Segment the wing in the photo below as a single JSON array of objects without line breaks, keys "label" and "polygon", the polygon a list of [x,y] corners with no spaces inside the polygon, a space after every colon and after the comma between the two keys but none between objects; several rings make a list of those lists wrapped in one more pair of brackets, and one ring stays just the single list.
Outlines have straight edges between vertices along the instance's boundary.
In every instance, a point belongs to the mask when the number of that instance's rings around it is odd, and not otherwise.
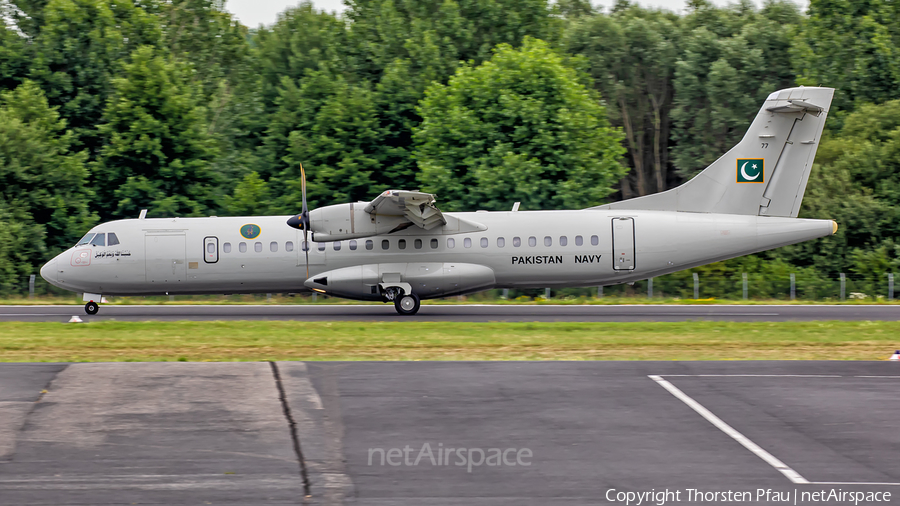
[{"label": "wing", "polygon": [[394,190],[387,190],[365,206],[365,212],[371,215],[390,216],[402,216],[414,225],[425,230],[430,230],[436,227],[446,225],[447,221],[443,214],[435,205],[435,195],[416,191]]}]

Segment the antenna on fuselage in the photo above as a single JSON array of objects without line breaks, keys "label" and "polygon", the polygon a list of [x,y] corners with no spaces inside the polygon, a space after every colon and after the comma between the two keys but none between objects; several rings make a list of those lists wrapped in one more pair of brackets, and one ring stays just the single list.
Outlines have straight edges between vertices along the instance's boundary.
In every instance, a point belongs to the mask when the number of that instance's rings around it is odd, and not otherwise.
[{"label": "antenna on fuselage", "polygon": [[141,209],[140,211],[139,218],[140,220],[144,220],[146,218],[147,210],[148,209]]}]

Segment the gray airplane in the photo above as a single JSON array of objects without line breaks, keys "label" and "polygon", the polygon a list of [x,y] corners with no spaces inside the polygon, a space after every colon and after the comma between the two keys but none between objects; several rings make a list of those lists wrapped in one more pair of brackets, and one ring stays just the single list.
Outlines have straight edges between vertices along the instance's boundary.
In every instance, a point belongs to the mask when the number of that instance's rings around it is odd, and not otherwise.
[{"label": "gray airplane", "polygon": [[835,221],[797,218],[834,89],[803,86],[774,92],[768,97],[741,142],[691,180],[669,191],[581,210],[525,211],[487,212],[443,213],[436,207],[434,194],[389,189],[371,201],[334,205],[312,210],[307,209],[304,174],[302,212],[295,216],[273,216],[146,219],[144,210],[139,218],[98,224],[74,246],[42,266],[41,276],[55,286],[83,293],[86,313],[95,315],[104,295],[214,294],[312,291],[349,299],[393,302],[399,314],[416,314],[422,299],[452,296],[493,288],[597,286],[628,283],[718,261],[830,235],[838,230]]}]

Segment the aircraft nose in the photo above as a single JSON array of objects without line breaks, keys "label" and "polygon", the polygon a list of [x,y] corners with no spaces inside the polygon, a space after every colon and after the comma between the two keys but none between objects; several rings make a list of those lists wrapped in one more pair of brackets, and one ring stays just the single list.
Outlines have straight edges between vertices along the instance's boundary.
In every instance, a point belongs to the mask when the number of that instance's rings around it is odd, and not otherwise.
[{"label": "aircraft nose", "polygon": [[40,273],[41,277],[48,282],[55,284],[58,280],[57,257],[48,262],[41,268]]}]

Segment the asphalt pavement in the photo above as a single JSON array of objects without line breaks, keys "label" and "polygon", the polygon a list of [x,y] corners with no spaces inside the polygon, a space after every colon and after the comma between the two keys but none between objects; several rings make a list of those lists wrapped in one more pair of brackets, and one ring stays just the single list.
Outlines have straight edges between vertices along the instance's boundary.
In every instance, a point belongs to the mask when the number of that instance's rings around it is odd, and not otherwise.
[{"label": "asphalt pavement", "polygon": [[0,321],[40,321],[63,322],[76,315],[87,321],[177,321],[181,320],[204,321],[233,320],[370,321],[413,320],[417,321],[470,322],[505,321],[516,322],[612,322],[718,320],[739,321],[881,320],[900,321],[900,305],[477,305],[471,304],[449,305],[423,305],[417,315],[410,317],[398,315],[392,305],[318,305],[101,305],[99,313],[94,316],[85,315],[82,306],[43,305],[39,306],[0,306]]},{"label": "asphalt pavement", "polygon": [[13,405],[22,415],[0,417],[0,503],[21,505],[130,504],[173,504],[562,505],[626,504],[629,494],[672,494],[644,504],[731,504],[737,496],[752,504],[855,504],[900,504],[900,443],[895,430],[900,411],[895,395],[900,382],[900,364],[889,362],[388,362],[333,363],[235,363],[0,364],[0,408]]}]

